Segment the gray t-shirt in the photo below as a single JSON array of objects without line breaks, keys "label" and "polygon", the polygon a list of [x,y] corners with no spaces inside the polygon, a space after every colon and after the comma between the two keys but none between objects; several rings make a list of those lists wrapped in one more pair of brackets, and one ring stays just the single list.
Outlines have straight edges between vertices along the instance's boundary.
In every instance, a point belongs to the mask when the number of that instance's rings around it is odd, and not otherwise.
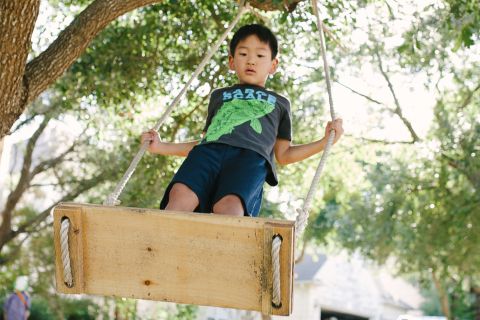
[{"label": "gray t-shirt", "polygon": [[208,116],[204,130],[205,136],[201,143],[222,143],[255,151],[261,155],[268,161],[269,171],[266,178],[266,182],[273,186],[278,184],[273,156],[274,146],[277,138],[288,140],[292,139],[290,108],[290,103],[288,99],[274,92],[259,86],[238,84],[233,86],[214,90],[211,94],[208,110]]}]

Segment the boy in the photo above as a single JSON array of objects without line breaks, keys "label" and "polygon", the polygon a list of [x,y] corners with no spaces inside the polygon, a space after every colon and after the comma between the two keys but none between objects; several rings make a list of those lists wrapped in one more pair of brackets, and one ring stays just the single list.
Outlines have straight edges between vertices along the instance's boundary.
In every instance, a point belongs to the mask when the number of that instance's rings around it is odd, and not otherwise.
[{"label": "boy", "polygon": [[342,119],[326,124],[325,138],[305,145],[292,145],[290,110],[290,103],[286,98],[265,88],[267,77],[275,73],[278,65],[278,46],[277,39],[269,29],[261,25],[253,24],[241,27],[234,35],[230,44],[229,68],[236,73],[239,83],[233,86],[214,90],[211,94],[208,110],[208,114],[202,140],[182,143],[173,143],[161,142],[157,132],[151,130],[142,134],[142,143],[146,140],[150,141],[148,151],[155,154],[185,156],[186,159],[168,186],[160,206],[162,210],[212,212],[218,214],[241,216],[258,216],[265,181],[273,186],[278,184],[273,154],[279,164],[283,165],[301,161],[323,150],[326,144],[331,128],[336,131],[334,144],[343,133]]}]

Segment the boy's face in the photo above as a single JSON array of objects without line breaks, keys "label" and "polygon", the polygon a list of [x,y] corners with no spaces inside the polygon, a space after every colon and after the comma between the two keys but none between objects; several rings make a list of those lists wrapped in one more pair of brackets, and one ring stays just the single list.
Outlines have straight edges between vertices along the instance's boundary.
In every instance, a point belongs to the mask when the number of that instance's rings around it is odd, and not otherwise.
[{"label": "boy's face", "polygon": [[267,78],[270,74],[274,74],[278,65],[278,59],[276,58],[272,60],[272,53],[268,44],[263,42],[255,35],[251,35],[239,42],[233,54],[229,56],[229,64],[230,70],[234,70],[241,84],[249,84],[264,87]]}]

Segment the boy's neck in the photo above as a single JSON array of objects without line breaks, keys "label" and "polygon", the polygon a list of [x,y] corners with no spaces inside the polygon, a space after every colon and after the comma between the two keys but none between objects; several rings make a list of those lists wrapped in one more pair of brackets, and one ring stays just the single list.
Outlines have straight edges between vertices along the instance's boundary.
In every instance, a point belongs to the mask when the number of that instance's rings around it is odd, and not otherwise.
[{"label": "boy's neck", "polygon": [[267,89],[266,88],[265,84],[261,85],[256,84],[244,83],[240,82],[235,85],[244,86],[249,86],[258,87],[263,89]]}]

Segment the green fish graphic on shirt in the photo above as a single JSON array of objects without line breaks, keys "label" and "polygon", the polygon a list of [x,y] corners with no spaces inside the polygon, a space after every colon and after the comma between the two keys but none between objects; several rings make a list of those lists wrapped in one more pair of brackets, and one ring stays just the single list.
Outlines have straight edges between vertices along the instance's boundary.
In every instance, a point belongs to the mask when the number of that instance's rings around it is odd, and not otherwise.
[{"label": "green fish graphic on shirt", "polygon": [[235,128],[244,123],[250,121],[250,125],[254,131],[261,135],[262,131],[262,127],[259,118],[260,118],[270,113],[275,109],[274,105],[265,101],[252,99],[248,100],[233,99],[233,100],[224,103],[213,119],[207,131],[205,138],[208,142],[217,140],[222,136],[226,134],[232,133]]}]

